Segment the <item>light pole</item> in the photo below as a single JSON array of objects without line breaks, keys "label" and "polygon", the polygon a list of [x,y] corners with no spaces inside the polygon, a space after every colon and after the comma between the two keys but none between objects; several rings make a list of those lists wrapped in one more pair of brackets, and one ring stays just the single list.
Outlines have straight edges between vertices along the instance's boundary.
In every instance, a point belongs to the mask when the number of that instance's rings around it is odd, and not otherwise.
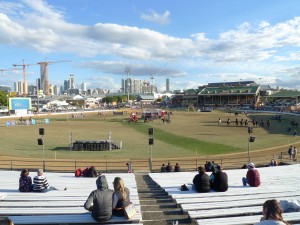
[{"label": "light pole", "polygon": [[253,131],[253,127],[248,127],[248,161],[250,164],[250,142],[254,142],[255,138],[254,136],[251,136],[251,134]]},{"label": "light pole", "polygon": [[9,111],[9,95],[7,95],[7,107]]},{"label": "light pole", "polygon": [[149,169],[151,173],[152,171],[152,153],[154,141],[154,136],[153,138],[154,133],[154,129],[152,128],[148,128],[149,139],[150,151],[149,165]]}]

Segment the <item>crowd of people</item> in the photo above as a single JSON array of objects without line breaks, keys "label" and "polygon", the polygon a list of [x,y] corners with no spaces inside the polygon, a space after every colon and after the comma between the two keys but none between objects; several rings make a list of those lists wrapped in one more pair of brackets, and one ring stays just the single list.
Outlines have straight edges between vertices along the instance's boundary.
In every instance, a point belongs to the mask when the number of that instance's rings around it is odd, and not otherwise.
[{"label": "crowd of people", "polygon": [[[173,168],[170,162],[169,161],[166,167],[165,164],[162,164],[161,169],[160,171],[163,172],[172,172],[173,170]],[[174,168],[174,172],[180,172],[180,167],[179,163],[176,163]]]},{"label": "crowd of people", "polygon": [[96,221],[100,222],[109,220],[113,215],[118,216],[125,216],[125,207],[130,204],[130,193],[129,189],[125,186],[124,181],[119,177],[115,177],[113,184],[114,190],[109,189],[107,181],[105,175],[101,175],[97,178],[96,183],[97,189],[91,192],[84,204],[84,208],[89,211],[90,211],[92,216]]},{"label": "crowd of people", "polygon": [[[113,184],[113,190],[109,189],[107,181],[105,176],[100,173],[97,173],[95,169],[90,172],[96,174],[96,176],[90,176],[93,177],[97,177],[96,184],[97,189],[91,192],[86,201],[84,205],[85,209],[91,212],[92,217],[98,222],[105,221],[109,220],[113,215],[118,216],[125,216],[125,207],[131,204],[130,197],[130,193],[129,189],[125,186],[124,181],[119,177],[115,177]],[[19,180],[19,192],[46,192],[52,190],[56,190],[58,189],[49,186],[47,179],[44,174],[42,169],[37,169],[37,175],[32,179],[29,174],[29,170],[24,168],[21,172]]]},{"label": "crowd of people", "polygon": [[[100,222],[109,220],[113,216],[126,216],[125,207],[131,204],[130,197],[130,190],[125,185],[124,181],[119,177],[115,177],[113,183],[113,190],[108,188],[109,187],[106,177],[100,173],[97,173],[96,186],[97,188],[90,193],[84,205],[85,209],[91,212],[91,216],[97,221]],[[213,162],[206,162],[204,166],[198,166],[198,172],[193,179],[193,190],[200,193],[210,192],[212,190],[216,192],[225,192],[229,189],[228,182],[228,175],[222,170],[221,166],[212,161]],[[32,179],[29,175],[29,169],[22,169],[19,180],[19,192],[45,192],[52,190],[44,174],[42,169],[38,169],[36,176]],[[276,200],[267,200],[263,206],[263,216],[257,225],[261,225],[274,224],[278,225],[289,224],[282,219],[282,211],[279,204]],[[260,174],[254,163],[251,162],[244,165],[247,170],[246,176],[242,178],[242,182],[243,186],[259,187],[261,183]],[[170,162],[166,166],[162,163],[161,172],[173,172],[173,168]],[[174,171],[175,172],[180,172],[180,167],[178,163],[175,164]],[[131,172],[131,166],[127,162],[128,172]],[[6,224],[13,225],[12,221]],[[206,174],[211,171],[210,175]]]},{"label": "crowd of people", "polygon": [[[193,189],[200,193],[209,192],[213,190],[217,192],[226,192],[228,189],[228,178],[227,174],[223,171],[222,170],[221,166],[212,162],[206,162],[205,166],[203,168],[202,166],[198,167],[198,173],[193,179]],[[254,187],[256,187],[260,186],[260,176],[259,172],[255,167],[254,163],[249,163],[247,166],[248,170],[246,174],[246,177],[243,177],[242,180],[243,186],[247,186],[248,185]],[[211,172],[210,176],[205,172]]]},{"label": "crowd of people", "polygon": [[48,187],[50,187],[48,183],[47,178],[45,177],[42,169],[38,169],[36,177],[35,175],[32,182],[32,178],[29,175],[29,170],[27,169],[23,169],[21,172],[19,180],[19,191],[22,192],[45,192],[51,188]]}]

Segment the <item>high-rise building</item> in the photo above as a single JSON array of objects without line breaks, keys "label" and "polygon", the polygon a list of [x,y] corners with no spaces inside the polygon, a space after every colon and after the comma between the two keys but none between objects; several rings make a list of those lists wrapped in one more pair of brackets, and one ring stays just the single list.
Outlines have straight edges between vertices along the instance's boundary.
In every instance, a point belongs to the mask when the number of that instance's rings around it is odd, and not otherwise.
[{"label": "high-rise building", "polygon": [[15,82],[14,85],[15,92],[19,93],[18,94],[18,95],[22,95],[24,93],[23,88],[23,82],[19,81],[17,82]]},{"label": "high-rise building", "polygon": [[167,78],[166,81],[166,92],[169,92],[170,91],[170,87],[169,78]]},{"label": "high-rise building", "polygon": [[83,93],[86,93],[87,91],[87,84],[84,82],[82,82],[81,85],[81,89]]},{"label": "high-rise building", "polygon": [[34,85],[28,85],[28,90],[27,94],[30,95],[35,95],[37,90],[36,91],[36,86]]},{"label": "high-rise building", "polygon": [[64,80],[64,84],[63,89],[65,93],[70,87],[69,86],[69,81],[68,80]]},{"label": "high-rise building", "polygon": [[55,95],[59,95],[59,91],[60,91],[58,86],[54,86],[53,89],[53,94]]},{"label": "high-rise building", "polygon": [[70,75],[69,78],[69,89],[75,89],[76,88],[75,85],[75,76],[74,75]]},{"label": "high-rise building", "polygon": [[40,72],[41,76],[40,81],[41,79],[41,85],[40,90],[43,90],[43,94],[44,93],[46,92],[48,83],[46,82],[49,82],[45,79],[47,79],[48,69],[48,65],[42,65],[41,63],[40,68]]},{"label": "high-rise building", "polygon": [[41,79],[39,78],[37,79],[36,80],[36,86],[38,90],[39,90],[43,89],[41,87]]}]

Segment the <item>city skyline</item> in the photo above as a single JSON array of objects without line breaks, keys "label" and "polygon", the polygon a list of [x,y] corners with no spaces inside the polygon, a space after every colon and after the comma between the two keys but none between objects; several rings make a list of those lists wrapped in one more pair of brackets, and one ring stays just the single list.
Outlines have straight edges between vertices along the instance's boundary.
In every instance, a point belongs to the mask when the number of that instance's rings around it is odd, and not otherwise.
[{"label": "city skyline", "polygon": [[[111,93],[122,93],[127,94],[128,92],[131,94],[144,94],[157,92],[157,87],[152,83],[151,85],[150,81],[134,79],[130,77],[126,78],[127,79],[122,79],[120,87],[117,92],[112,92],[109,90],[104,90],[100,88],[88,88],[86,82],[82,82],[79,84],[76,83],[76,75],[70,74],[68,80],[64,80],[62,84],[58,85],[54,85],[50,84],[49,89],[49,95],[72,94],[83,94],[89,92],[93,93],[96,90],[103,90],[106,94],[106,92]],[[34,95],[38,92],[41,94],[47,95],[46,94],[45,90],[42,89],[41,80],[43,78],[38,78],[36,81],[36,85],[24,85],[23,81],[14,82],[14,88],[10,87],[9,91],[16,92],[19,96],[23,96],[25,92],[27,96],[28,95]],[[169,80],[170,79],[166,79],[166,86],[164,92],[170,92]],[[7,88],[5,85],[0,85],[0,87]],[[23,90],[26,86],[26,91]]]},{"label": "city skyline", "polygon": [[[300,2],[295,0],[282,1],[276,0],[215,1],[193,0],[188,3],[176,0],[167,0],[163,2],[152,2],[132,0],[102,2],[91,0],[47,0],[1,0],[0,5],[0,48],[1,54],[0,69],[11,69],[13,64],[21,65],[23,61],[31,66],[26,67],[26,79],[28,85],[34,85],[36,79],[41,77],[39,62],[62,62],[47,67],[49,75],[49,85],[58,86],[63,83],[64,77],[70,74],[76,75],[79,83],[84,82],[91,88],[100,88],[117,92],[120,87],[120,80],[125,79],[127,75],[126,68],[130,68],[130,77],[139,80],[153,80],[159,91],[165,91],[165,80],[170,78],[172,90],[195,88],[208,83],[228,81],[251,80],[263,84],[268,84],[275,88],[300,89],[299,45],[300,41],[299,30],[300,21],[299,12]],[[13,86],[14,81],[22,81],[22,69],[0,72],[0,84]]]}]

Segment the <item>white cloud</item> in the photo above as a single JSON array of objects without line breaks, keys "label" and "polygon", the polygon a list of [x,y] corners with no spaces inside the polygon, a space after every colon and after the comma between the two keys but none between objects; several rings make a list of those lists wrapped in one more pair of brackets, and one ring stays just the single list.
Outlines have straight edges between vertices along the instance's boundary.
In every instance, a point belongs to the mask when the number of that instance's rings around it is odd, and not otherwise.
[{"label": "white cloud", "polygon": [[[228,63],[250,61],[259,61],[284,58],[285,54],[277,55],[278,48],[284,53],[283,47],[296,46],[300,47],[300,18],[296,18],[272,26],[265,21],[256,26],[248,23],[244,23],[234,30],[233,29],[219,34],[218,39],[208,39],[204,33],[192,34],[190,38],[178,38],[163,34],[152,30],[115,24],[107,24],[99,23],[92,26],[86,26],[65,22],[63,12],[57,10],[43,1],[33,1],[25,0],[23,6],[18,5],[15,9],[13,7],[9,7],[10,14],[4,14],[3,9],[8,8],[8,6],[0,5],[0,27],[2,34],[0,38],[0,44],[6,44],[23,47],[45,53],[57,52],[66,53],[71,53],[87,57],[91,57],[99,55],[113,55],[124,59],[155,60],[167,60],[194,58]],[[169,18],[169,12],[165,12],[163,18]],[[13,14],[18,14],[20,18],[14,17]],[[153,11],[151,15],[158,15]]]},{"label": "white cloud", "polygon": [[170,22],[170,15],[171,15],[169,11],[165,11],[163,14],[159,14],[156,12],[152,10],[150,13],[146,14],[147,13],[142,13],[141,15],[141,19],[152,22],[157,23],[163,25],[169,24]]},{"label": "white cloud", "polygon": [[186,73],[182,71],[174,69],[170,69],[166,68],[166,64],[158,66],[158,65],[152,66],[154,65],[149,65],[142,63],[141,64],[137,63],[132,64],[121,61],[92,61],[88,62],[81,62],[80,66],[85,68],[103,72],[104,73],[114,75],[125,75],[125,69],[126,67],[130,67],[130,75],[136,77],[143,76],[147,76],[154,75],[152,76],[171,77],[181,77],[186,76]]},{"label": "white cloud", "polygon": [[[201,31],[185,38],[181,38],[161,33],[153,30],[116,24],[100,23],[90,26],[70,23],[66,21],[64,12],[55,8],[42,0],[24,0],[19,3],[0,1],[0,44],[28,49],[41,53],[64,53],[73,54],[84,57],[90,57],[103,56],[114,61],[96,62],[86,63],[87,67],[108,74],[123,74],[126,63],[134,61],[133,72],[138,76],[150,75],[159,70],[158,62],[162,65],[167,62],[174,62],[171,67],[165,68],[161,76],[177,77],[186,76],[190,68],[217,68],[226,72],[236,72],[239,68],[239,72],[250,71],[254,74],[259,69],[274,77],[279,76],[276,72],[283,68],[293,68],[293,64],[299,60],[300,36],[300,16],[275,24],[271,24],[267,21],[263,21],[257,24],[246,22],[236,28],[222,32],[216,39],[210,39]],[[161,15],[154,11],[141,15],[142,19],[163,24],[169,24],[171,14],[167,10]],[[271,78],[270,82],[275,83],[282,80]]]}]

